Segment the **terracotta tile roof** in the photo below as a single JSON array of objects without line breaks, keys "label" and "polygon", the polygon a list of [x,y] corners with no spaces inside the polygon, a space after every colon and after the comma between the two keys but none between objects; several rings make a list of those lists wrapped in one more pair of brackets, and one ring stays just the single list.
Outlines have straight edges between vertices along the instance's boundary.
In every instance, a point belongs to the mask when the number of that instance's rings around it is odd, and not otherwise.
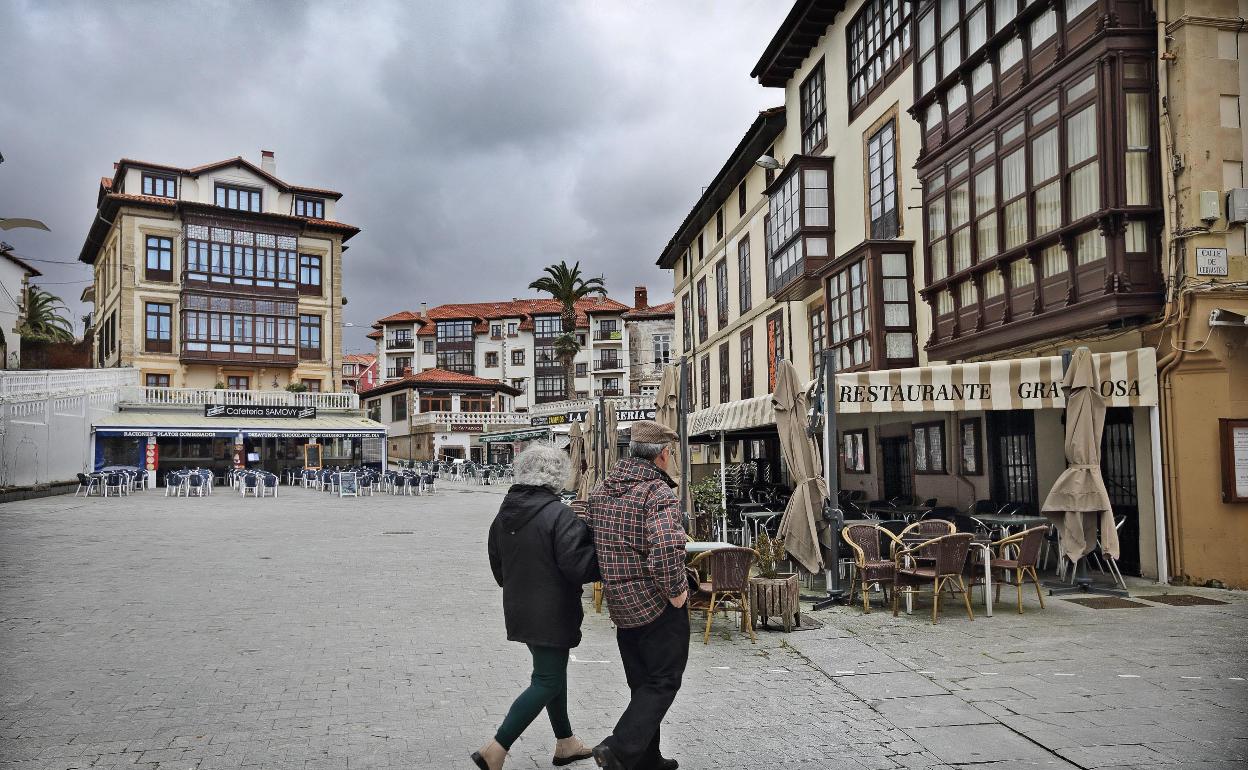
[{"label": "terracotta tile roof", "polygon": [[374,324],[375,328],[380,328],[379,324],[390,323],[395,323],[417,321],[421,320],[419,313],[404,310],[390,315],[380,319]]},{"label": "terracotta tile roof", "polygon": [[625,320],[640,320],[674,317],[674,300],[663,304],[650,306],[645,308],[632,310],[622,315]]},{"label": "terracotta tile roof", "polygon": [[101,177],[100,183],[102,188],[106,190],[111,190],[113,185],[113,180],[109,177]]},{"label": "terracotta tile roof", "polygon": [[385,336],[381,330],[377,330],[367,333],[366,337],[370,339],[379,340]]},{"label": "terracotta tile roof", "polygon": [[431,368],[383,383],[371,389],[363,391],[361,395],[367,394],[374,395],[413,386],[471,387],[481,389],[487,389],[512,395],[518,395],[520,391],[502,381],[477,377],[472,375],[435,368]]},{"label": "terracotta tile roof", "polygon": [[353,363],[366,365],[370,365],[377,360],[376,354],[360,353],[350,353],[344,355],[344,363]]},{"label": "terracotta tile roof", "polygon": [[[381,319],[377,323],[416,321],[461,320],[473,320],[475,333],[488,333],[489,322],[497,320],[519,320],[521,330],[531,331],[534,327],[533,315],[559,315],[562,311],[561,303],[550,299],[525,299],[508,301],[473,303],[455,303],[440,305],[429,309],[425,317],[411,311],[401,311]],[[629,307],[611,299],[594,297],[577,302],[577,328],[589,328],[588,315],[596,313],[625,313]],[[421,336],[432,336],[436,334],[435,324],[427,324],[416,333]]]}]

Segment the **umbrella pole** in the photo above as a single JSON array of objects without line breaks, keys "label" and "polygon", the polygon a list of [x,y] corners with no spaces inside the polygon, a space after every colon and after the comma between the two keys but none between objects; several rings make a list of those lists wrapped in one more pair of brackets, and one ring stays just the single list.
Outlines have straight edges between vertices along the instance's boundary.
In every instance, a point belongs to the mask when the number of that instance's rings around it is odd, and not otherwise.
[{"label": "umbrella pole", "polygon": [[829,497],[824,501],[823,518],[832,531],[830,552],[831,562],[824,565],[826,597],[816,600],[813,609],[821,610],[843,601],[846,593],[840,586],[840,562],[839,555],[840,533],[844,523],[844,513],[835,504],[839,482],[839,460],[833,449],[837,432],[835,380],[835,373],[830,365],[831,357],[829,350],[825,348],[820,355],[819,362],[820,376],[823,381],[823,469]]},{"label": "umbrella pole", "polygon": [[727,505],[726,472],[725,443],[724,433],[722,430],[720,434],[719,449],[720,479],[721,483],[721,534],[726,542],[727,538]]}]

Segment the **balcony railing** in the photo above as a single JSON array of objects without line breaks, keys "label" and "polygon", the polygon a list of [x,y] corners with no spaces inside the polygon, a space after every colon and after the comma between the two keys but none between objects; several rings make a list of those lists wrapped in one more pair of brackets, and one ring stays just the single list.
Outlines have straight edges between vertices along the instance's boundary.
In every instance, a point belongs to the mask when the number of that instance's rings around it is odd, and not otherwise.
[{"label": "balcony railing", "polygon": [[405,370],[413,368],[409,364],[401,367],[388,367],[386,371],[386,379],[397,379],[405,376]]},{"label": "balcony railing", "polygon": [[396,336],[387,339],[386,346],[391,349],[413,349],[415,337],[407,336]]},{"label": "balcony railing", "polygon": [[413,426],[444,424],[454,427],[468,425],[494,426],[503,425],[529,425],[529,417],[528,413],[506,412],[427,412],[412,416],[412,422]]},{"label": "balcony railing", "polygon": [[121,388],[121,403],[163,406],[236,405],[255,406],[308,406],[326,410],[353,410],[359,408],[359,395],[352,393],[295,393],[282,390],[242,390],[150,387],[134,385],[129,385]]},{"label": "balcony railing", "polygon": [[[591,409],[596,402],[592,399],[584,398],[571,400],[561,400],[535,404],[528,413],[529,417],[544,416]],[[615,397],[611,399],[619,410],[639,410],[655,408],[655,396],[630,395],[632,396]]]},{"label": "balcony railing", "polygon": [[32,395],[56,395],[90,391],[113,390],[139,383],[139,371],[132,368],[109,368],[103,369],[30,370],[0,370],[0,398],[7,399]]},{"label": "balcony railing", "polygon": [[596,394],[605,397],[618,397],[623,396],[623,390],[620,388],[603,388],[595,392]]},{"label": "balcony railing", "polygon": [[621,370],[625,368],[624,359],[621,357],[606,357],[594,360],[594,371],[615,370]]},{"label": "balcony railing", "polygon": [[611,329],[601,330],[601,329],[594,332],[594,341],[622,341],[623,337],[623,333],[621,329]]}]

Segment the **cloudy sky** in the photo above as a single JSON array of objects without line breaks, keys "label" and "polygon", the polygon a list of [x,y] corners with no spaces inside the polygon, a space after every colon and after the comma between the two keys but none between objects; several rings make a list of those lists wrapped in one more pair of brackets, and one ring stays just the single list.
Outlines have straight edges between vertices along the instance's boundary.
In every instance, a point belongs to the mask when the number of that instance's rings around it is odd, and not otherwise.
[{"label": "cloudy sky", "polygon": [[[750,80],[750,70],[790,5],[780,0],[479,0],[472,2],[67,2],[0,0],[0,115],[4,116],[0,140],[0,216],[42,218],[53,232],[9,231],[2,236],[27,258],[74,262],[93,216],[98,180],[122,156],[188,167],[241,154],[257,163],[261,148],[276,151],[278,175],[291,182],[342,191],[337,218],[362,227],[345,258],[349,350],[364,350],[366,325],[382,314],[428,302],[476,301],[530,295],[525,287],[547,263],[580,260],[589,274],[604,274],[613,295],[629,303],[634,285],[646,284],[654,299],[671,297],[670,276],[653,265],[661,249],[760,109],[783,102],[783,94]],[[76,301],[90,274],[86,265],[38,262],[46,286],[65,297],[76,317],[87,310]]]}]

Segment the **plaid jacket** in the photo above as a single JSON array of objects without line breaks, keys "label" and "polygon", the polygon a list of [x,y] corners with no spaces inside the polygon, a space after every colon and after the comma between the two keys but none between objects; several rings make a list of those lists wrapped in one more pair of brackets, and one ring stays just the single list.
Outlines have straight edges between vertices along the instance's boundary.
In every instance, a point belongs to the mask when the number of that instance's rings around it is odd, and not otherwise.
[{"label": "plaid jacket", "polygon": [[620,460],[608,477],[590,493],[588,520],[593,531],[606,599],[612,619],[619,628],[635,628],[655,620],[668,606],[670,600],[686,590],[684,535],[679,504],[664,474],[651,462],[627,458]]}]

